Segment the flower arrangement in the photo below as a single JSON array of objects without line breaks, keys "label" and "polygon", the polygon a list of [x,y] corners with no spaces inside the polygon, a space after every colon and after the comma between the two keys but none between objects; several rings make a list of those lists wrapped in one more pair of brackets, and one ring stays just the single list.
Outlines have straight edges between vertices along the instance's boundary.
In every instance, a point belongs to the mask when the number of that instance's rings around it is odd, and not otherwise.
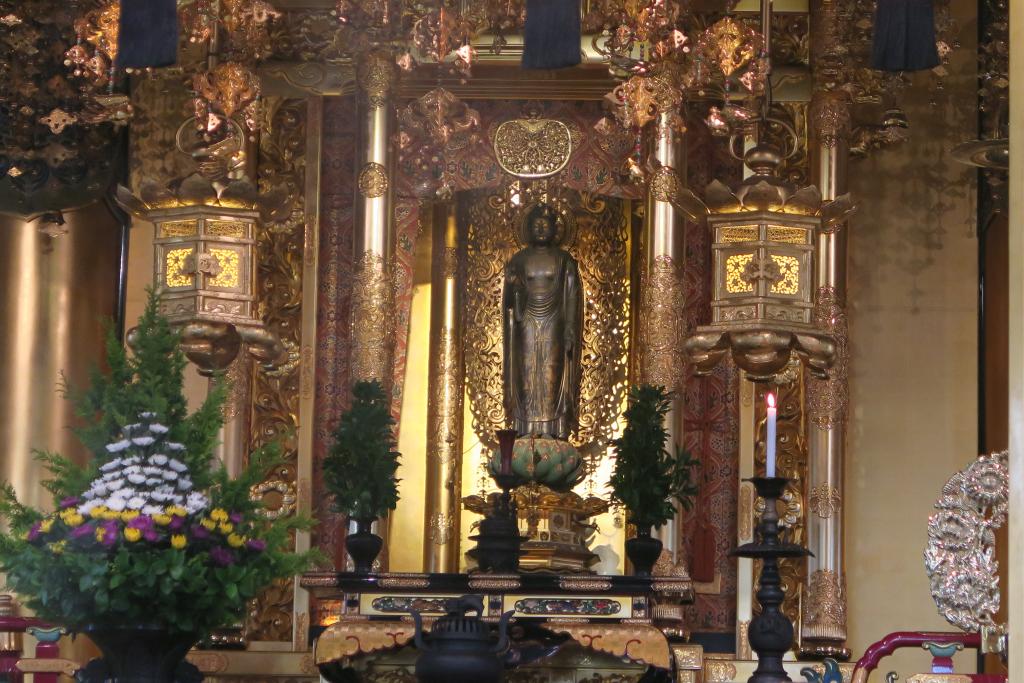
[{"label": "flower arrangement", "polygon": [[8,584],[38,616],[76,631],[98,626],[144,625],[198,637],[241,619],[247,601],[276,579],[302,572],[313,556],[291,552],[293,531],[310,527],[310,520],[299,517],[268,519],[249,492],[281,460],[275,448],[260,449],[251,454],[248,468],[234,480],[213,457],[226,387],[218,383],[198,411],[189,416],[182,388],[185,361],[175,332],[158,311],[158,296],[152,291],[132,341],[133,353],[129,355],[115,337],[107,339],[109,373],[94,372],[86,392],[68,391],[86,425],[76,432],[95,457],[83,466],[52,452],[35,454],[52,475],[45,485],[54,497],[56,512],[46,513],[20,504],[10,484],[0,486],[0,521],[7,521],[8,533],[0,534],[0,571],[6,573]]}]

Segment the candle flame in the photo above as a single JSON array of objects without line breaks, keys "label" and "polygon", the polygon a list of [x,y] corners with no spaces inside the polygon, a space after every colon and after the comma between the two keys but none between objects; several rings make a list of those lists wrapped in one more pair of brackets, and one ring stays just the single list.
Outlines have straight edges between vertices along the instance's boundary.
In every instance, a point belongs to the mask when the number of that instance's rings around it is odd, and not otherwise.
[{"label": "candle flame", "polygon": [[768,393],[766,398],[767,402],[768,408],[773,409],[776,407],[776,398],[774,393]]}]

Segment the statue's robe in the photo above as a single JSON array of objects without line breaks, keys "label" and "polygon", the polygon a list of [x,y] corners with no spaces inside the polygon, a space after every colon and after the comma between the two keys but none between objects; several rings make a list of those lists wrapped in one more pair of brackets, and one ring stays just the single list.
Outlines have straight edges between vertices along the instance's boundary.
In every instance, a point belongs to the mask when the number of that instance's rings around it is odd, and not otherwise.
[{"label": "statue's robe", "polygon": [[504,392],[506,416],[521,435],[548,436],[565,440],[577,425],[581,364],[581,345],[582,313],[581,288],[577,262],[561,248],[530,246],[515,254],[506,265],[503,296],[504,334]]}]

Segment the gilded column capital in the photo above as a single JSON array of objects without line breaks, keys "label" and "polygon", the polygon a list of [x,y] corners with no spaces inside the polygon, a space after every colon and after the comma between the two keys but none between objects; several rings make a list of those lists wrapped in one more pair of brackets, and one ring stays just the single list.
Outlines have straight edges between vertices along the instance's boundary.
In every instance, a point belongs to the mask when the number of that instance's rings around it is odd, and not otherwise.
[{"label": "gilded column capital", "polygon": [[834,571],[822,569],[812,573],[807,591],[803,620],[803,636],[807,639],[826,641],[845,641],[847,634],[847,612],[844,579]]},{"label": "gilded column capital", "polygon": [[397,68],[393,60],[386,53],[375,51],[369,53],[360,60],[357,67],[357,81],[360,89],[365,95],[367,101],[372,108],[376,109],[384,106],[389,98],[397,75]]},{"label": "gilded column capital", "polygon": [[851,129],[851,118],[849,101],[844,93],[833,91],[819,91],[813,96],[810,107],[810,122],[813,134],[816,140],[827,147],[833,148],[842,140],[848,139]]}]

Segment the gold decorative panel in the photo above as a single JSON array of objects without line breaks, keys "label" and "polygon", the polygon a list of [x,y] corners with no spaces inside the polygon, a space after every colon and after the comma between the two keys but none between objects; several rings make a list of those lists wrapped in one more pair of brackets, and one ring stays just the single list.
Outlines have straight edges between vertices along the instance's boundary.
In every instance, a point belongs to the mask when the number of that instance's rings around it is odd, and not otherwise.
[{"label": "gold decorative panel", "polygon": [[[628,251],[629,225],[623,200],[568,192],[566,200],[575,213],[576,227],[562,244],[578,262],[584,293],[584,311],[581,398],[578,429],[569,440],[588,455],[599,454],[612,436],[625,393],[630,312]],[[494,448],[493,433],[507,424],[503,405],[501,301],[505,262],[520,248],[518,221],[504,211],[501,198],[484,191],[472,191],[462,195],[459,215],[467,246],[464,329],[467,389],[475,432],[486,445]]]},{"label": "gold decorative panel", "polygon": [[767,232],[768,241],[780,243],[799,244],[808,244],[811,232],[805,229],[773,225],[768,225]]},{"label": "gold decorative panel", "polygon": [[730,294],[751,293],[755,290],[752,283],[745,275],[747,269],[752,262],[753,258],[753,254],[736,254],[728,257],[726,261],[725,272],[726,270],[726,292]]},{"label": "gold decorative panel", "polygon": [[797,257],[780,255],[773,255],[772,258],[778,267],[779,273],[779,279],[772,284],[771,291],[774,294],[793,295],[800,293],[800,262]]},{"label": "gold decorative panel", "polygon": [[196,220],[184,220],[182,221],[169,221],[162,224],[160,232],[160,237],[192,237],[196,235],[198,230],[198,225]]},{"label": "gold decorative panel", "polygon": [[719,241],[724,242],[745,242],[758,240],[758,225],[751,225],[749,226],[737,226],[722,228],[719,235]]},{"label": "gold decorative panel", "polygon": [[246,236],[246,231],[247,223],[240,221],[231,221],[211,220],[206,223],[206,234],[219,237],[225,237],[242,238]]},{"label": "gold decorative panel", "polygon": [[569,161],[573,148],[571,131],[565,123],[551,119],[513,119],[505,122],[498,126],[494,136],[494,149],[497,160],[502,169],[512,175],[522,178],[539,178],[553,175],[561,171]]},{"label": "gold decorative panel", "polygon": [[219,265],[219,271],[216,276],[210,279],[207,284],[212,287],[235,288],[239,286],[241,278],[240,273],[240,260],[238,252],[230,249],[219,249],[215,248],[210,250],[211,254],[215,257]]},{"label": "gold decorative panel", "polygon": [[172,249],[167,252],[165,258],[165,285],[172,288],[183,287],[189,287],[194,285],[194,275],[187,267],[187,261],[193,253],[193,248],[182,248],[178,249]]}]

